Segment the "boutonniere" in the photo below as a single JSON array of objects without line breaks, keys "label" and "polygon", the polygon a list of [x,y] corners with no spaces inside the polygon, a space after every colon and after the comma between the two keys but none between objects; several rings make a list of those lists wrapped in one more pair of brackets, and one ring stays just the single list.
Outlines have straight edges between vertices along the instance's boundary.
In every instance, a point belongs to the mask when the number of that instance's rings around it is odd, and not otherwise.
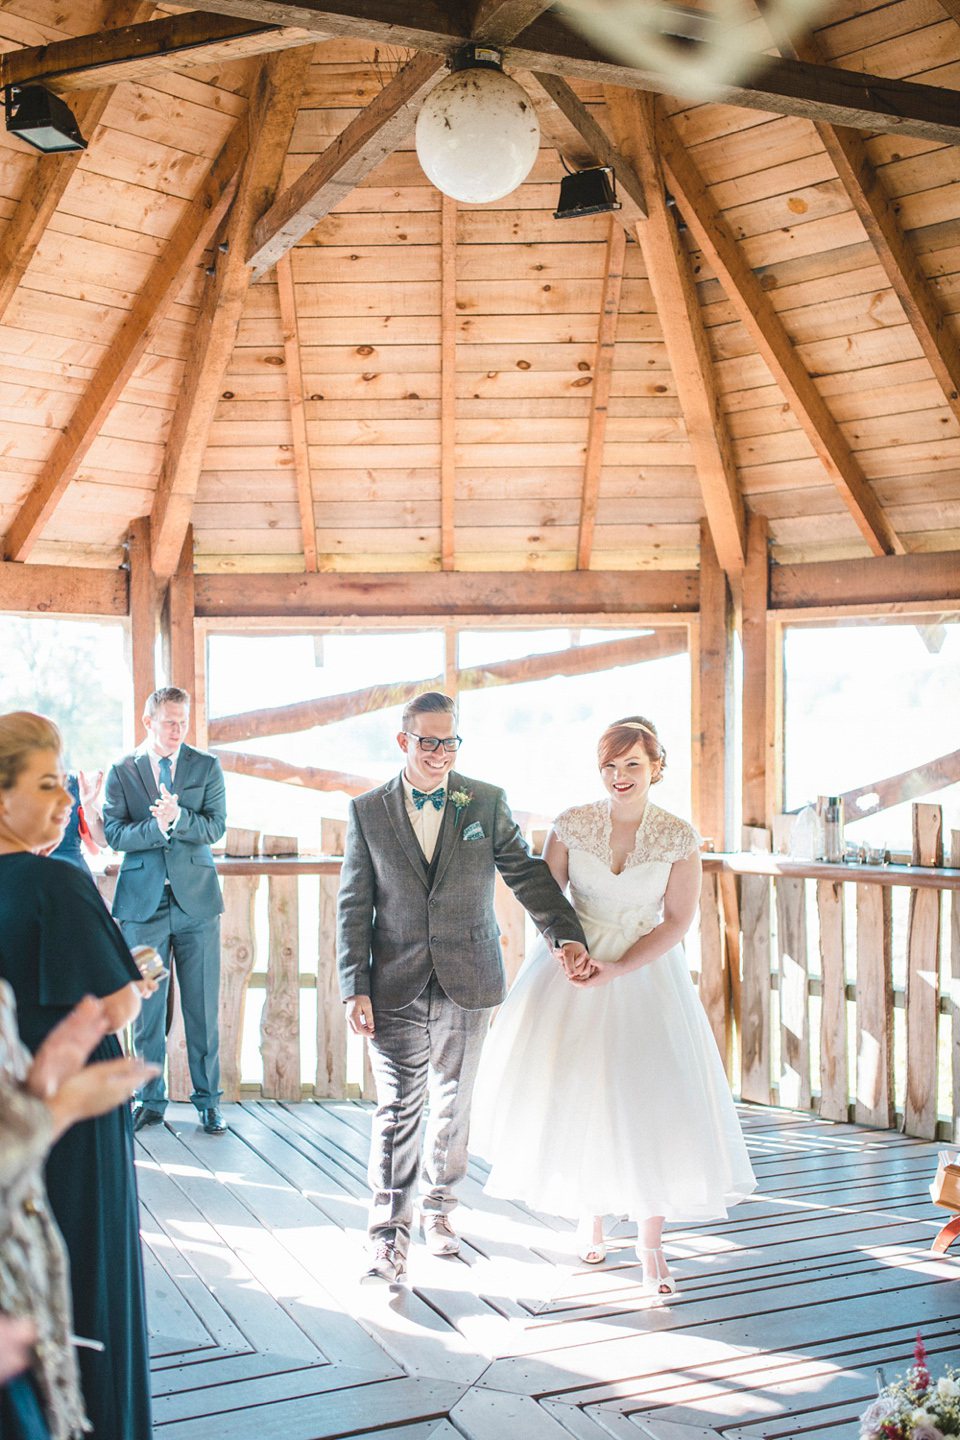
[{"label": "boutonniere", "polygon": [[459,814],[473,799],[473,793],[469,792],[464,789],[455,790],[450,792],[448,798],[454,805],[456,809],[456,814],[455,819],[459,819]]}]

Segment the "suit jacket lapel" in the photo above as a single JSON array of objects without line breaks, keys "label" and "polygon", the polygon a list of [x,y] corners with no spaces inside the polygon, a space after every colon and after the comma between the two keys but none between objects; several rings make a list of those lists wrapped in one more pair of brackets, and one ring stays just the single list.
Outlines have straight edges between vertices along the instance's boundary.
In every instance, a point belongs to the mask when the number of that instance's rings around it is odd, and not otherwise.
[{"label": "suit jacket lapel", "polygon": [[383,795],[383,802],[397,838],[414,871],[425,888],[429,888],[424,857],[409,820],[406,810],[405,798],[401,779],[399,774],[388,786]]},{"label": "suit jacket lapel", "polygon": [[173,792],[179,795],[187,781],[196,753],[191,748],[182,743],[178,757],[176,769],[173,774]]},{"label": "suit jacket lapel", "polygon": [[[431,889],[438,885],[453,854],[460,836],[462,825],[462,820],[466,807],[462,807],[458,810],[454,806],[454,815],[447,814],[438,839],[440,851],[434,873]],[[456,772],[452,771],[448,774],[447,793],[447,807],[453,804],[449,799],[451,792],[464,788],[464,782]]]},{"label": "suit jacket lapel", "polygon": [[148,798],[152,802],[158,800],[159,796],[158,788],[154,778],[150,758],[145,751],[135,757],[135,766],[143,784]]}]

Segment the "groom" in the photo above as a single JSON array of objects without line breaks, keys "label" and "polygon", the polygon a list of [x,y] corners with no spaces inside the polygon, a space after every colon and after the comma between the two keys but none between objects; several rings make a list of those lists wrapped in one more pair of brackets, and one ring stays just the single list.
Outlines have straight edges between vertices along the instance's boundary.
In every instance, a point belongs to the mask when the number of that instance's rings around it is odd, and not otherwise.
[{"label": "groom", "polygon": [[[531,856],[500,789],[452,771],[457,748],[455,702],[447,695],[429,691],[407,704],[397,742],[406,759],[401,775],[351,802],[338,902],[338,970],[349,1028],[368,1038],[377,1094],[369,1168],[372,1201],[369,1224],[371,1258],[362,1282],[393,1284],[405,1274],[418,1170],[421,1178],[420,1206],[427,1246],[433,1254],[456,1255],[460,1242],[448,1218],[457,1203],[454,1188],[465,1176],[471,1094],[490,1013],[505,998],[506,984],[493,901],[497,869],[568,965],[587,954],[580,923],[543,861]],[[425,1143],[421,1148],[421,1128],[426,1098],[430,1098]]]}]

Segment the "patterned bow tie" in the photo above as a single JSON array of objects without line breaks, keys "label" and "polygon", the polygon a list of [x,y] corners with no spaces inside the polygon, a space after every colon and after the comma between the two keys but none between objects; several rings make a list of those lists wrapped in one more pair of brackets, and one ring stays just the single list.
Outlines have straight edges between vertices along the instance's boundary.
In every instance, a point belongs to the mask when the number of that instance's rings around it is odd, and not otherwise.
[{"label": "patterned bow tie", "polygon": [[430,792],[423,792],[413,788],[412,793],[414,802],[417,810],[422,809],[427,802],[431,802],[437,812],[443,808],[446,797],[445,791],[442,787]]}]

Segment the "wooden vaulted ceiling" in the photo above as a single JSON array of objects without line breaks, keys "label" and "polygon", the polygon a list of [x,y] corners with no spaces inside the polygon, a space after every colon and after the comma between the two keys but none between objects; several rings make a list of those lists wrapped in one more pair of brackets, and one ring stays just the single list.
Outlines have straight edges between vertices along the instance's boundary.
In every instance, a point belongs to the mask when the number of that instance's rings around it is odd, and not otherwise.
[{"label": "wooden vaulted ceiling", "polygon": [[[657,78],[600,57],[537,0],[481,0],[471,18],[454,5],[375,0],[209,0],[198,11],[134,0],[6,0],[0,12],[1,84],[38,78],[66,95],[90,144],[83,157],[39,157],[12,136],[0,136],[0,520],[6,560],[104,566],[120,563],[131,520],[148,515],[155,571],[169,576],[190,533],[200,571],[691,568],[705,517],[727,573],[742,570],[748,514],[766,516],[773,558],[793,562],[960,548],[960,7],[957,0],[837,0],[814,35],[717,103],[696,104],[657,94]],[[541,112],[542,149],[528,181],[502,202],[458,206],[426,182],[412,146],[417,108],[469,35],[497,43]],[[562,152],[568,164],[613,163],[623,204],[619,215],[555,221]]]}]

